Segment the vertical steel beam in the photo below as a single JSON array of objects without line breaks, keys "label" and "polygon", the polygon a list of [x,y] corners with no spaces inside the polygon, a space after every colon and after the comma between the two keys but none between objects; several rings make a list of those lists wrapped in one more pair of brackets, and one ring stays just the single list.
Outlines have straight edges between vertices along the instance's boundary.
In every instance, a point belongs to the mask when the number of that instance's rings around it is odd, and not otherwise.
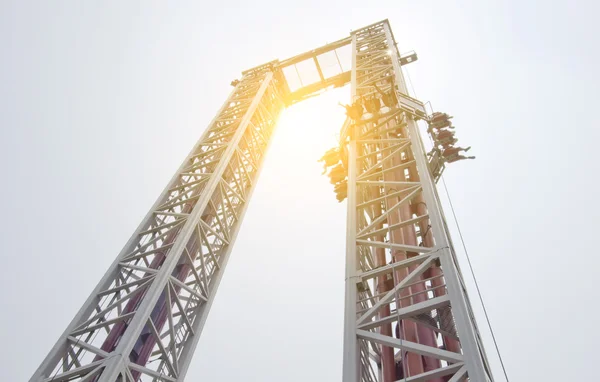
[{"label": "vertical steel beam", "polygon": [[[87,381],[105,382],[130,381],[147,378],[159,381],[183,381],[226,264],[263,162],[264,156],[279,114],[284,105],[279,93],[281,84],[268,66],[246,73],[200,140],[86,303],[33,376],[30,381],[63,381],[78,376]],[[149,363],[149,357],[156,357]]]},{"label": "vertical steel beam", "polygon": [[[345,289],[344,337],[343,372],[342,382],[354,382],[359,380],[361,364],[360,359],[360,353],[356,331],[357,303],[357,275],[359,268],[357,261],[356,238],[357,225],[356,206],[356,143],[351,141],[348,148],[348,159],[347,206],[346,256]],[[356,93],[356,72],[352,69],[351,76],[351,101]],[[354,68],[356,61],[356,36],[352,35],[352,67]],[[353,125],[348,127],[352,129]],[[350,136],[355,135],[352,132]]]},{"label": "vertical steel beam", "polygon": [[[415,118],[427,118],[419,101],[409,97],[401,69],[398,51],[388,21],[384,20],[353,32],[352,101],[365,105],[362,116],[354,119],[345,138],[348,156],[348,196],[345,333],[344,338],[344,382],[381,381],[391,365],[384,365],[382,354],[387,347],[399,349],[396,359],[402,367],[395,379],[424,380],[439,382],[456,374],[458,379],[467,374],[472,381],[492,380],[485,358],[451,244]],[[378,290],[379,281],[385,275],[394,277],[394,288]],[[395,322],[397,326],[396,334],[390,333],[387,327]],[[387,265],[381,263],[382,250],[386,250]],[[379,368],[377,373],[367,372],[372,367]],[[439,347],[437,342],[443,342],[448,347]],[[355,318],[355,327],[349,324]]]},{"label": "vertical steel beam", "polygon": [[164,291],[176,265],[180,262],[180,258],[190,238],[196,232],[196,226],[220,182],[229,163],[262,97],[266,91],[273,77],[272,73],[267,73],[261,84],[257,93],[254,97],[251,104],[213,173],[208,181],[205,189],[178,236],[178,237],[170,251],[180,256],[169,256],[156,275],[155,280],[147,291],[133,318],[114,352],[118,357],[113,357],[111,366],[106,368],[98,382],[113,382],[128,365],[129,361],[129,355],[147,323],[151,313]]},{"label": "vertical steel beam", "polygon": [[357,286],[359,268],[357,262],[356,239],[356,206],[356,181],[352,170],[355,166],[356,158],[356,142],[350,142],[348,152],[349,157],[348,160],[350,170],[348,180],[348,206],[347,225],[346,254],[345,299],[344,332],[343,379],[344,382],[352,382],[359,381],[360,369],[360,353],[356,331],[357,301]]},{"label": "vertical steel beam", "polygon": [[[49,375],[61,358],[65,357],[69,345],[68,338],[73,331],[98,308],[99,296],[103,291],[107,290],[114,281],[119,270],[119,266],[121,259],[129,253],[138,243],[141,232],[150,226],[155,212],[169,195],[169,190],[179,181],[180,175],[188,165],[189,161],[201,146],[204,141],[210,133],[210,129],[207,129],[192,149],[148,212],[116,258],[83,305],[32,376],[29,382],[36,382]],[[219,117],[227,108],[229,100],[233,97],[237,90],[237,86],[230,94],[227,101],[223,104],[218,112],[209,125],[214,125],[217,121]]]},{"label": "vertical steel beam", "polygon": [[[464,355],[469,377],[474,381],[485,381],[489,378],[484,365],[485,355],[481,353],[477,337],[477,330],[473,319],[469,314],[466,292],[461,285],[459,271],[455,265],[457,261],[448,239],[449,234],[445,228],[440,211],[441,205],[435,187],[435,183],[429,170],[426,154],[416,121],[412,118],[408,118],[407,124],[423,192],[423,197],[428,207],[428,212],[436,245],[440,250],[440,261],[451,302],[452,310]],[[400,54],[394,40],[389,23],[386,22],[384,26],[386,37],[390,43],[392,60],[394,68],[395,82],[398,86],[398,90],[402,93],[408,95],[408,89],[400,65]]]}]

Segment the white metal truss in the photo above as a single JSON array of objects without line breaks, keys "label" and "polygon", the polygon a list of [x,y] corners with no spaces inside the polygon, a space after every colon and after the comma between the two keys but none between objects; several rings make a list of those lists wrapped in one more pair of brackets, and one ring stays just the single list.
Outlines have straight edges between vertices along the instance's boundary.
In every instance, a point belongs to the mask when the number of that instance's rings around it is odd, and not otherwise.
[{"label": "white metal truss", "polygon": [[281,82],[267,65],[245,73],[217,115],[96,288],[30,380],[50,382],[75,381],[121,382],[152,381],[183,381],[226,264],[231,249],[258,176],[269,141],[279,115],[284,106],[280,91]]},{"label": "white metal truss", "polygon": [[422,103],[409,97],[401,70],[398,51],[388,23],[384,21],[353,32],[352,37],[353,60],[351,78],[353,102],[371,106],[361,118],[346,121],[344,143],[348,175],[347,251],[343,381],[445,381],[492,381],[491,374],[468,301],[467,295],[458,269],[416,121],[427,118]]},{"label": "white metal truss", "polygon": [[[244,72],[241,79],[232,83],[234,90],[100,282],[31,378],[29,382],[183,382],[258,177],[277,119],[283,108],[331,86],[340,86],[351,81],[353,96],[378,100],[388,94],[387,104],[356,123],[347,120],[344,130],[348,185],[347,268],[343,382],[389,381],[389,362],[403,361],[407,381],[436,381],[445,376],[454,382],[468,378],[472,381],[492,380],[456,261],[415,119],[426,118],[422,103],[408,96],[400,68],[412,58],[399,57],[387,20],[362,29],[348,37],[281,62],[275,61]],[[352,43],[352,70],[325,77],[319,66],[318,55]],[[290,91],[282,70],[304,60],[314,60],[320,75],[318,82]],[[392,323],[404,322],[401,335],[392,333]],[[432,345],[433,338],[443,347]]]}]

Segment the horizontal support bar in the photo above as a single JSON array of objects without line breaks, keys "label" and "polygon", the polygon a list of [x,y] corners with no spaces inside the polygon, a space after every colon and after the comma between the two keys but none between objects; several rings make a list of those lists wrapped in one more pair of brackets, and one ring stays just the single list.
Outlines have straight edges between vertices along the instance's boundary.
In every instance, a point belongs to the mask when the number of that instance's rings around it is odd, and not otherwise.
[{"label": "horizontal support bar", "polygon": [[427,253],[431,252],[432,248],[402,244],[390,243],[374,241],[366,240],[356,240],[357,244],[361,245],[365,245],[373,247],[380,248],[393,249],[403,251],[421,253]]},{"label": "horizontal support bar", "polygon": [[437,297],[418,303],[416,303],[408,307],[402,308],[397,310],[396,313],[377,320],[368,322],[357,327],[360,329],[369,330],[391,322],[408,318],[424,313],[427,313],[432,310],[449,305],[450,301],[448,295]]},{"label": "horizontal support bar", "polygon": [[457,363],[444,367],[435,369],[424,373],[401,380],[395,382],[423,382],[430,381],[434,379],[456,373],[458,371],[462,368],[466,368],[463,363]]},{"label": "horizontal support bar", "polygon": [[394,270],[408,267],[412,265],[419,264],[432,256],[427,256],[416,256],[397,262],[392,263],[373,270],[358,274],[357,276],[363,281],[390,273]]},{"label": "horizontal support bar", "polygon": [[410,341],[387,336],[359,329],[356,331],[358,337],[367,340],[372,341],[387,346],[397,348],[425,356],[427,356],[453,363],[459,362],[463,362],[463,356],[460,354],[424,345]]}]

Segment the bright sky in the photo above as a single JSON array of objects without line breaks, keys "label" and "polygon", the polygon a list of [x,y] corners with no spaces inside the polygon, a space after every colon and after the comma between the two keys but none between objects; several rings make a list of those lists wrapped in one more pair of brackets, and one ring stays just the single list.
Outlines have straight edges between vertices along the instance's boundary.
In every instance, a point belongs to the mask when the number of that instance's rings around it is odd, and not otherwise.
[{"label": "bright sky", "polygon": [[[346,36],[350,30],[388,17],[402,52],[416,50],[420,59],[408,69],[418,97],[453,115],[461,145],[471,145],[478,160],[453,164],[445,175],[511,382],[598,380],[596,361],[600,333],[593,327],[599,312],[594,296],[595,271],[600,266],[594,240],[599,217],[596,146],[598,141],[599,68],[597,15],[600,8],[594,1],[427,1],[329,2],[306,0],[293,5],[269,0],[246,2],[154,2],[6,1],[0,2],[0,165],[4,219],[0,224],[2,266],[0,270],[0,337],[1,381],[26,381],[77,311],[229,93],[229,84],[244,69],[278,58],[285,58]],[[345,116],[337,101],[348,99],[347,87],[308,101],[285,111],[188,376],[187,381],[339,381],[341,377],[344,261],[345,204],[338,204],[317,160],[332,144]],[[503,380],[482,315],[478,316],[498,382]],[[461,251],[462,270],[468,270]],[[473,304],[479,305],[471,287]]]}]

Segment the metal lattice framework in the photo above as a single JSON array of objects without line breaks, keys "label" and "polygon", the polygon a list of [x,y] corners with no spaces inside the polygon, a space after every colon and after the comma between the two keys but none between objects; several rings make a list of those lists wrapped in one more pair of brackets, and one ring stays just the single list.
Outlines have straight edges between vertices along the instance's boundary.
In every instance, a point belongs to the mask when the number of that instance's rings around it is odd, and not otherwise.
[{"label": "metal lattice framework", "polygon": [[[440,205],[416,123],[418,119],[426,118],[422,103],[409,97],[400,66],[399,55],[388,23],[382,22],[357,31],[352,36],[353,62],[351,80],[353,98],[376,100],[381,109],[357,122],[348,122],[345,129],[348,145],[348,207],[344,375],[344,381],[395,381],[399,373],[409,381],[442,381],[441,377],[452,376],[450,381],[461,381],[467,376],[474,381],[489,381],[491,377],[467,298],[441,212]],[[396,102],[386,105],[379,104],[380,94],[392,94]]]},{"label": "metal lattice framework", "polygon": [[[352,36],[284,61],[275,61],[244,72],[241,79],[232,83],[234,90],[100,282],[31,378],[29,382],[94,382],[183,381],[204,325],[261,168],[278,116],[285,106],[301,100],[331,86],[341,86],[351,81],[353,97],[380,99],[376,94],[394,94],[380,111],[361,121],[347,121],[343,129],[343,148],[348,175],[348,218],[346,300],[343,382],[374,381],[396,381],[400,363],[407,381],[442,381],[441,377],[452,376],[450,381],[483,381],[492,380],[461,278],[415,120],[427,118],[422,103],[408,96],[400,68],[405,61],[399,56],[387,20],[353,32]],[[319,64],[318,55],[352,44],[352,70],[325,77]],[[286,68],[306,60],[313,60],[320,76],[317,82],[291,92],[283,72]]]},{"label": "metal lattice framework", "polygon": [[267,66],[246,72],[224,105],[120,254],[31,380],[40,381],[179,381],[187,369],[212,302],[252,191],[278,116],[284,106],[279,90],[279,82]]}]

